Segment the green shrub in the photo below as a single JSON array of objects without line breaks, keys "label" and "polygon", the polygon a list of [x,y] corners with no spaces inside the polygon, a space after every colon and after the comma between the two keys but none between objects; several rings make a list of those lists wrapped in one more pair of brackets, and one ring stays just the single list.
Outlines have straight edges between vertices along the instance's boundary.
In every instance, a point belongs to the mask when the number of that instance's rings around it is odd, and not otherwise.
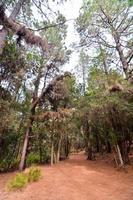
[{"label": "green shrub", "polygon": [[10,158],[6,157],[5,159],[1,160],[0,161],[0,172],[7,172],[10,168],[10,170],[13,169],[11,170],[16,169],[17,169],[17,168],[19,164],[19,160],[18,159]]},{"label": "green shrub", "polygon": [[44,149],[42,153],[42,163],[48,163],[50,161],[51,157],[51,152],[49,151],[52,151],[48,149]]},{"label": "green shrub", "polygon": [[3,172],[8,170],[8,161],[7,163],[6,159],[4,159],[0,161],[0,172]]},{"label": "green shrub", "polygon": [[32,167],[30,168],[28,173],[19,173],[8,182],[7,186],[8,190],[20,190],[25,187],[28,183],[29,182],[33,182],[38,181],[41,177],[41,171],[40,169],[35,167]]},{"label": "green shrub", "polygon": [[19,165],[19,159],[14,159],[11,164],[10,168],[13,169],[17,169]]},{"label": "green shrub", "polygon": [[38,181],[39,180],[41,176],[41,172],[39,168],[33,167],[31,167],[28,174],[28,181],[31,182]]},{"label": "green shrub", "polygon": [[36,164],[40,162],[40,156],[38,154],[31,152],[27,157],[26,163],[28,167],[29,166],[33,164]]},{"label": "green shrub", "polygon": [[19,188],[19,190],[23,188],[27,185],[28,181],[28,176],[27,178],[26,174],[22,173],[18,173],[14,178],[10,180],[7,186],[9,190],[18,190]]}]

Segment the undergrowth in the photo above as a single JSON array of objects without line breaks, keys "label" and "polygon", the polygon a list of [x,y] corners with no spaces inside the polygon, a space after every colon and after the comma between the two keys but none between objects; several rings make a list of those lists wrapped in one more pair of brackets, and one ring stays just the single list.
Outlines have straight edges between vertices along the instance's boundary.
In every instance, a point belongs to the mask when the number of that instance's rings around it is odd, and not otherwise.
[{"label": "undergrowth", "polygon": [[29,172],[27,173],[21,172],[23,173],[17,173],[15,177],[14,177],[8,182],[7,186],[8,190],[20,190],[26,187],[29,182],[31,183],[32,182],[38,181],[41,177],[41,170],[39,168],[35,167],[31,167],[29,170]]},{"label": "undergrowth", "polygon": [[28,174],[28,181],[31,182],[38,181],[39,180],[41,176],[41,172],[39,168],[33,167],[31,167]]},{"label": "undergrowth", "polygon": [[19,173],[8,182],[7,187],[9,190],[19,190],[23,188],[27,185],[28,181],[28,178],[26,174],[22,173]]}]

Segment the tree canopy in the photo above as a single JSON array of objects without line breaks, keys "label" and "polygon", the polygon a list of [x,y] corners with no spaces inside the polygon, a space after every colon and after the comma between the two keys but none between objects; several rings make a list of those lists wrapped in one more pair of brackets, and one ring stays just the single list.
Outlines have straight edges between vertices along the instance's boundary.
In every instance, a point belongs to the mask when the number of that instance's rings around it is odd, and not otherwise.
[{"label": "tree canopy", "polygon": [[[81,150],[85,151],[88,159],[93,160],[98,156],[102,154],[113,154],[115,163],[117,167],[129,164],[131,160],[129,155],[132,150],[133,132],[133,65],[132,60],[133,56],[132,39],[133,28],[132,11],[132,1],[104,0],[98,0],[92,1],[88,0],[84,0],[79,15],[74,22],[75,28],[79,37],[77,44],[73,44],[69,47],[66,46],[67,28],[68,26],[66,17],[60,11],[60,5],[65,6],[65,1],[23,0],[3,0],[0,4],[0,112],[0,172],[18,169],[22,171],[26,166],[30,166],[34,163],[47,163],[56,164],[59,160],[68,158],[71,152]],[[75,72],[66,70],[66,63],[71,65],[71,54],[74,50],[79,56],[79,60]]]}]

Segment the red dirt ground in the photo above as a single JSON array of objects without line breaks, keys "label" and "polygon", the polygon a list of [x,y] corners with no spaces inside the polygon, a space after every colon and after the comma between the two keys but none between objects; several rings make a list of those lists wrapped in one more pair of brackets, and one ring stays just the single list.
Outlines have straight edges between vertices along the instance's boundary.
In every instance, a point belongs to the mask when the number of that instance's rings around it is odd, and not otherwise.
[{"label": "red dirt ground", "polygon": [[27,186],[23,191],[13,192],[9,192],[11,193],[6,192],[4,188],[7,182],[15,173],[11,173],[5,174],[0,175],[0,200],[133,200],[133,169],[128,174],[122,171],[118,171],[107,163],[100,161],[87,161],[82,153],[77,155],[72,155],[70,159],[65,161],[61,161],[59,164],[52,166],[48,166],[40,167],[43,175],[42,179],[37,182],[32,183]]}]

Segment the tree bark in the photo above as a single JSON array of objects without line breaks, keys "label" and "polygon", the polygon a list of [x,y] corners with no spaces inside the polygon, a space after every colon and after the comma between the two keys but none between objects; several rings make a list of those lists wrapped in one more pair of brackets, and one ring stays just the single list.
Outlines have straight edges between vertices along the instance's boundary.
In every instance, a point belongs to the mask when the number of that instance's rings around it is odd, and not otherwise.
[{"label": "tree bark", "polygon": [[51,165],[55,164],[54,163],[54,145],[52,140],[51,147]]},{"label": "tree bark", "polygon": [[128,63],[125,56],[124,55],[122,47],[120,43],[120,39],[118,34],[115,30],[115,33],[113,34],[116,45],[116,49],[119,55],[120,60],[122,64],[124,73],[125,73],[127,80],[129,78],[128,69],[129,65],[128,67]]},{"label": "tree bark", "polygon": [[22,152],[21,158],[19,166],[19,171],[22,171],[24,168],[25,164],[25,160],[27,149],[29,138],[29,130],[30,132],[29,128],[27,128],[25,136],[24,141]]},{"label": "tree bark", "polygon": [[128,149],[127,142],[124,138],[124,140],[122,140],[118,142],[121,154],[123,162],[125,163],[123,164],[129,164],[130,162],[128,154]]},{"label": "tree bark", "polygon": [[29,122],[28,122],[26,131],[23,145],[21,157],[19,167],[19,171],[22,171],[24,169],[25,165],[27,150],[28,145],[29,141],[29,136],[32,130],[32,126],[34,121],[34,118],[36,107],[38,103],[38,101],[35,105],[34,101],[35,102],[37,98],[39,85],[41,77],[40,73],[39,73],[36,81],[34,86],[35,86],[34,94],[33,95],[31,107],[30,112]]},{"label": "tree bark", "polygon": [[34,109],[31,110],[31,115],[28,126],[27,127],[24,140],[22,151],[20,162],[19,167],[19,171],[22,171],[24,169],[25,165],[27,150],[29,140],[29,136],[31,132],[32,128],[32,127],[34,120],[33,116],[35,115],[35,106]]},{"label": "tree bark", "polygon": [[61,146],[62,136],[60,136],[59,143],[58,143],[57,156],[57,160],[56,158],[57,162],[58,163],[60,159],[60,152]]},{"label": "tree bark", "polygon": [[[100,8],[105,17],[106,17],[108,25],[110,26],[110,29],[112,33],[112,35],[114,39],[116,45],[116,49],[118,53],[120,60],[122,64],[123,70],[125,74],[127,79],[129,80],[131,78],[132,80],[132,77],[130,77],[129,67],[130,57],[128,61],[128,59],[124,54],[123,48],[121,42],[120,43],[121,39],[121,35],[122,31],[119,30],[117,26],[116,28],[115,26],[112,21],[113,21],[109,15],[110,14],[106,13],[102,7],[101,5]],[[132,49],[131,51],[131,58],[132,56]]]},{"label": "tree bark", "polygon": [[88,141],[87,154],[87,159],[89,160],[93,160],[94,158],[93,152],[93,148],[91,143],[92,142]]},{"label": "tree bark", "polygon": [[120,150],[119,145],[116,145],[117,150],[120,162],[121,167],[125,165],[124,164]]}]

